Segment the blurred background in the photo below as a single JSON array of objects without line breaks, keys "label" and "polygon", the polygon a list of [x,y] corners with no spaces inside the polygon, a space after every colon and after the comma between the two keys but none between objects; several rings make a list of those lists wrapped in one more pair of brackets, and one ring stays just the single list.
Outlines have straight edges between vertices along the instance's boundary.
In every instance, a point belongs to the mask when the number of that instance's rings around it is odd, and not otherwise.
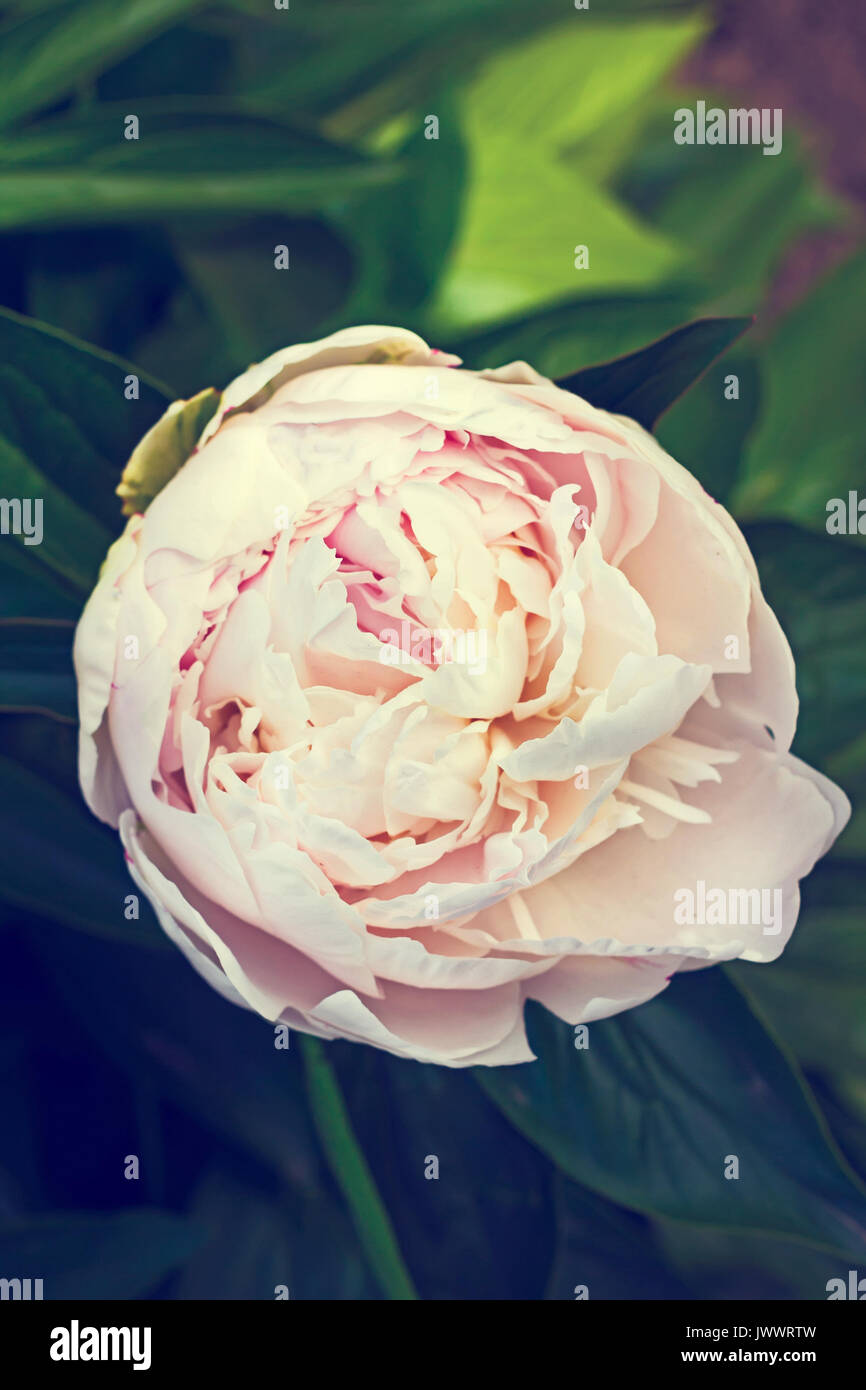
[{"label": "blurred background", "polygon": [[[152,402],[220,385],[274,349],[360,322],[405,325],[478,368],[522,357],[551,377],[625,354],[698,315],[756,314],[755,327],[659,422],[658,437],[741,521],[797,659],[802,712],[796,750],[840,781],[856,805],[850,828],[805,886],[802,922],[782,961],[679,978],[661,1001],[593,1027],[589,1052],[574,1053],[571,1029],[530,1011],[539,1064],[477,1075],[424,1067],[343,1043],[327,1048],[417,1293],[423,1298],[570,1299],[581,1284],[596,1298],[825,1298],[826,1280],[866,1266],[866,940],[865,935],[866,559],[861,536],[828,536],[826,502],[863,485],[862,404],[866,398],[864,208],[866,201],[866,13],[852,0],[729,0],[716,6],[596,0],[580,11],[568,0],[300,0],[281,10],[270,0],[23,0],[0,5],[0,304],[130,362]],[[362,1247],[312,1121],[300,1048],[275,1049],[273,1028],[213,995],[162,937],[144,904],[138,921],[123,918],[129,883],[115,837],[89,817],[77,794],[70,632],[105,547],[122,523],[112,489],[125,457],[86,477],[68,416],[54,487],[86,552],[78,572],[40,547],[0,554],[2,600],[0,662],[0,1277],[44,1277],[46,1297],[274,1298],[380,1298],[386,1294]],[[38,381],[17,372],[14,319],[1,314],[0,491],[12,495],[12,452],[70,389],[61,345]],[[672,112],[701,98],[709,105],[783,108],[783,150],[675,145]],[[721,1155],[742,1155],[741,1182],[720,1181]],[[722,381],[734,372],[740,396],[726,401]]]}]

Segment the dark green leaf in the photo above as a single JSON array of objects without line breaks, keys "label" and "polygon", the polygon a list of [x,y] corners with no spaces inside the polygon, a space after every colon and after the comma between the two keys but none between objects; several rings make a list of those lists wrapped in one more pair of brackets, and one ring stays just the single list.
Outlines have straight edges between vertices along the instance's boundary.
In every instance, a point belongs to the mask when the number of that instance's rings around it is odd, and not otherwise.
[{"label": "dark green leaf", "polygon": [[329,1046],[356,1132],[393,1221],[403,1253],[422,1299],[541,1298],[553,1254],[555,1228],[549,1164],[519,1134],[515,1134],[466,1073],[395,1058],[382,1052],[345,1043]]},{"label": "dark green leaf", "polygon": [[[677,979],[660,998],[617,1017],[590,1025],[588,1049],[575,1049],[573,1030],[537,1007],[527,1006],[530,1040],[539,1061],[518,1067],[478,1070],[479,1081],[517,1127],[543,1149],[567,1175],[625,1207],[686,1221],[798,1238],[861,1260],[866,1252],[866,1197],[840,1163],[809,1095],[781,1051],[721,969],[712,969]],[[730,1155],[739,1159],[739,1178],[727,1180],[723,1174]]]},{"label": "dark green leaf", "polygon": [[199,0],[127,0],[119,5],[113,0],[65,0],[45,11],[7,21],[0,33],[0,127],[51,104],[85,79],[90,79],[141,42],[197,7]]},{"label": "dark green leaf", "polygon": [[118,836],[96,822],[81,804],[56,789],[54,785],[6,756],[0,758],[4,793],[0,806],[0,902],[9,907],[32,911],[99,937],[162,947],[165,940],[155,926],[148,904],[141,899],[141,920],[127,920],[124,915],[125,898],[136,891],[124,868]]},{"label": "dark green leaf", "polygon": [[[274,214],[223,222],[218,237],[203,237],[195,224],[175,225],[171,231],[173,250],[207,319],[208,346],[215,356],[215,345],[222,347],[223,362],[213,362],[210,375],[199,375],[195,382],[229,380],[253,361],[259,361],[288,344],[316,338],[323,333],[323,322],[333,316],[339,328],[354,317],[343,308],[353,272],[353,259],[348,246],[328,221]],[[170,360],[173,379],[189,381],[196,366],[189,363],[192,334],[173,322],[160,341],[150,341],[147,351],[160,353],[158,360]],[[291,264],[287,271],[274,271],[274,246],[286,245]],[[378,208],[394,195],[383,188],[372,199]],[[353,215],[347,208],[344,220],[353,226]],[[183,360],[176,366],[168,353]]]},{"label": "dark green leaf", "polygon": [[581,396],[597,407],[633,418],[650,430],[660,416],[750,325],[749,318],[708,319],[687,324],[637,352],[610,362],[581,369],[557,382],[559,386]]},{"label": "dark green leaf", "polygon": [[[108,528],[120,529],[120,508],[113,490],[136,443],[164,411],[171,398],[167,390],[126,363],[47,326],[5,310],[0,311],[0,438],[41,472],[79,508],[94,515]],[[138,399],[128,399],[125,393],[126,378],[132,373],[139,377]],[[63,539],[68,550],[75,538],[71,534]]]},{"label": "dark green leaf", "polygon": [[61,581],[40,565],[34,564],[25,548],[14,545],[3,545],[0,549],[0,620],[42,619],[74,621],[80,610],[80,601],[73,596]]},{"label": "dark green leaf", "polygon": [[[140,100],[130,114],[128,103],[98,103],[45,119],[22,132],[0,138],[0,170],[4,175],[19,170],[57,170],[68,163],[95,172],[164,174],[185,177],[283,171],[287,178],[287,197],[291,194],[290,178],[293,172],[312,174],[330,171],[332,179],[352,172],[381,170],[380,163],[357,152],[352,146],[330,141],[305,125],[295,127],[278,118],[253,114],[226,99],[175,98]],[[138,134],[127,136],[127,121],[132,113],[138,119]],[[392,178],[398,172],[388,165]]]},{"label": "dark green leaf", "polygon": [[[141,100],[162,96],[218,94],[226,90],[235,65],[236,45],[228,33],[207,31],[194,13],[189,23],[177,24],[135,49],[113,67],[103,72],[96,83],[100,102],[123,101],[129,110],[130,101],[136,104],[130,109],[138,111]],[[263,18],[264,7],[259,5],[258,18]]]},{"label": "dark green leaf", "polygon": [[866,933],[863,922],[863,904],[866,899],[866,871],[859,867],[826,863],[819,866],[804,886],[803,905],[796,930],[781,959],[771,967],[756,969],[740,964],[730,967],[737,984],[756,1002],[802,1064],[832,1077],[838,1072],[860,1074],[866,1071]]},{"label": "dark green leaf", "polygon": [[281,168],[227,173],[137,172],[80,168],[70,173],[69,169],[0,169],[0,229],[46,223],[95,223],[106,221],[163,218],[182,214],[233,213],[240,207],[252,212],[273,210],[304,211],[319,209],[333,199],[336,185],[342,195],[387,185],[396,175],[396,170],[371,163],[348,165],[342,170]]},{"label": "dark green leaf", "polygon": [[866,552],[846,537],[812,534],[786,523],[766,523],[745,527],[746,537],[757,562],[764,592],[791,643],[797,667],[797,685],[801,703],[800,718],[795,749],[808,761],[824,759],[862,734],[866,690]]},{"label": "dark green leaf", "polygon": [[677,1299],[693,1297],[694,1293],[677,1279],[665,1265],[664,1258],[651,1223],[634,1213],[607,1201],[557,1173],[554,1181],[557,1249],[545,1296],[549,1300],[602,1299]]},{"label": "dark green leaf", "polygon": [[[286,92],[274,59],[273,74],[263,92],[322,112],[339,132],[370,131],[394,115],[423,103],[429,111],[429,96],[439,88],[445,70],[452,78],[463,77],[504,47],[524,43],[539,30],[564,20],[562,0],[476,0],[469,6],[462,0],[424,0],[408,6],[397,0],[379,0],[360,6],[353,0],[343,0],[326,8],[307,7],[296,30],[273,35],[284,63],[291,55],[290,43],[304,55],[290,93]],[[694,7],[690,0],[605,0],[605,6],[576,16],[582,39],[598,51],[586,31],[606,30],[608,20],[621,20],[628,26],[640,12],[673,9],[681,13]],[[620,35],[614,29],[607,40],[615,48]],[[258,0],[232,0],[248,8]],[[506,105],[516,96],[512,89],[506,93]],[[335,42],[335,34],[343,34],[343,43]]]},{"label": "dark green leaf", "polygon": [[291,1302],[310,1299],[342,1300],[375,1299],[379,1294],[364,1264],[356,1237],[342,1211],[328,1197],[305,1193],[300,1203],[292,1200],[291,1195],[271,1196],[238,1179],[227,1167],[209,1168],[194,1197],[192,1217],[207,1233],[207,1241],[186,1265],[172,1294],[176,1299],[231,1300],[275,1300],[277,1285],[287,1286]]},{"label": "dark green leaf", "polygon": [[378,127],[384,121],[427,99],[441,84],[443,71],[464,73],[491,50],[491,25],[495,25],[498,43],[514,40],[561,17],[561,0],[478,0],[470,7],[462,0],[427,0],[408,6],[398,0],[378,0],[360,5],[354,0],[332,0],[328,7],[305,6],[288,14],[271,11],[265,32],[250,32],[249,14],[263,15],[257,0],[231,0],[232,5],[246,12],[243,31],[248,68],[241,73],[236,87],[253,101],[284,109],[321,112],[339,132],[352,138]]},{"label": "dark green leaf", "polygon": [[341,228],[354,247],[360,274],[353,297],[343,312],[349,320],[400,321],[400,316],[413,313],[433,290],[447,262],[457,231],[465,191],[466,163],[458,104],[449,90],[439,92],[429,105],[439,121],[437,139],[426,139],[424,119],[420,113],[413,117],[408,134],[394,155],[407,172],[400,184],[354,203],[339,219]]},{"label": "dark green leaf", "polygon": [[89,224],[193,214],[309,211],[393,184],[401,172],[397,163],[369,158],[307,130],[290,128],[282,121],[252,115],[225,103],[177,100],[169,103],[137,103],[138,138],[125,138],[128,107],[104,105],[45,121],[19,136],[0,141],[0,229],[60,222]]},{"label": "dark green leaf", "polygon": [[848,1272],[838,1255],[803,1246],[793,1251],[791,1242],[740,1232],[732,1233],[706,1227],[690,1226],[677,1222],[655,1222],[655,1228],[669,1276],[676,1277],[689,1292],[680,1296],[714,1301],[731,1300],[754,1302],[764,1300],[827,1299],[827,1280]]},{"label": "dark green leaf", "polygon": [[[33,460],[39,446],[27,453],[10,442],[8,434],[0,434],[0,484],[4,490],[4,507],[12,509],[10,522],[4,521],[4,534],[7,530],[35,566],[45,566],[75,589],[85,593],[93,586],[102,560],[113,538],[112,533],[67,495]],[[47,417],[27,415],[25,429],[42,435]],[[0,387],[0,391],[7,401],[13,398],[7,373],[6,380]],[[62,418],[58,418],[58,446],[62,447]],[[16,422],[4,422],[14,430]]]},{"label": "dark green leaf", "polygon": [[[134,443],[166,408],[166,396],[158,385],[115,358],[56,331],[5,310],[0,310],[0,489],[7,499],[31,507],[30,530],[41,513],[41,535],[34,545],[23,532],[12,539],[18,553],[13,565],[25,575],[21,599],[10,606],[13,616],[39,616],[49,604],[52,581],[64,592],[86,595],[94,583],[106,551],[121,525],[120,507],[113,491]],[[31,613],[27,591],[30,574],[39,609]],[[137,399],[127,399],[127,385],[132,374],[138,379]]]},{"label": "dark green leaf", "polygon": [[59,1213],[0,1228],[0,1267],[5,1273],[32,1272],[32,1277],[42,1278],[44,1300],[133,1299],[146,1294],[172,1270],[184,1262],[202,1241],[203,1232],[188,1219],[166,1211],[144,1208],[103,1214]]},{"label": "dark green leaf", "polygon": [[642,296],[590,296],[483,332],[448,339],[443,345],[459,354],[469,368],[495,367],[512,360],[525,360],[543,374],[553,379],[562,375],[577,361],[596,362],[633,348],[675,327],[689,311],[688,302],[681,294],[671,292]]},{"label": "dark green leaf", "polygon": [[831,1081],[825,1074],[813,1072],[817,1096],[833,1133],[842,1150],[863,1181],[866,1181],[866,1084],[863,1079],[862,1069],[856,1074],[839,1070],[838,1058]]},{"label": "dark green leaf", "polygon": [[258,1016],[223,999],[203,981],[174,947],[165,952],[141,952],[115,942],[99,941],[48,926],[32,935],[33,945],[73,1013],[110,1057],[133,1077],[154,1079],[159,1089],[212,1130],[258,1158],[290,1185],[299,1198],[321,1190],[322,1169],[310,1123],[296,1038],[287,1051],[276,1048],[274,1028]]},{"label": "dark green leaf", "polygon": [[862,486],[862,417],[866,388],[866,331],[863,314],[854,310],[866,299],[866,254],[860,254],[839,267],[775,326],[762,358],[766,402],[759,427],[751,439],[743,464],[740,483],[731,500],[738,514],[746,519],[785,518],[821,532],[827,531],[828,503],[836,497],[848,501],[848,491]]},{"label": "dark green leaf", "polygon": [[[734,349],[724,362],[713,366],[662,416],[655,431],[659,441],[669,453],[692,472],[715,499],[725,502],[738,475],[745,441],[760,413],[760,379],[758,359]],[[732,375],[736,377],[738,396],[734,399],[728,398],[728,381]]]},{"label": "dark green leaf", "polygon": [[73,721],[77,714],[76,686],[71,658],[72,622],[45,621],[7,622],[0,621],[0,710],[32,710]]},{"label": "dark green leaf", "polygon": [[[161,228],[151,226],[111,225],[100,227],[65,228],[61,238],[53,231],[43,230],[13,237],[22,254],[19,279],[29,314],[36,319],[73,334],[89,344],[109,344],[125,359],[138,362],[135,349],[138,340],[164,312],[166,302],[178,286],[181,276]],[[196,379],[195,390],[210,377]],[[160,376],[172,380],[167,369]]]},{"label": "dark green leaf", "polygon": [[389,1216],[378,1190],[365,1154],[358,1142],[333,1065],[321,1040],[301,1034],[299,1039],[311,1112],[320,1144],[335,1182],[342,1193],[371,1270],[388,1300],[413,1301],[418,1297]]},{"label": "dark green leaf", "polygon": [[[785,249],[800,238],[845,222],[845,205],[823,189],[795,131],[785,126],[782,156],[766,159],[752,145],[676,145],[671,138],[672,101],[669,91],[661,89],[641,112],[641,128],[633,134],[628,153],[633,166],[619,183],[620,191],[666,234],[677,236],[687,226],[705,291],[716,313],[746,312],[759,304]],[[728,100],[719,93],[717,101],[708,100],[708,105],[728,106]]]},{"label": "dark green leaf", "polygon": [[207,1239],[186,1265],[175,1291],[175,1297],[181,1299],[234,1300],[274,1300],[276,1285],[287,1285],[292,1293],[291,1270],[285,1216],[276,1203],[225,1172],[213,1168],[198,1187],[192,1206],[192,1215],[197,1225],[207,1232]]}]

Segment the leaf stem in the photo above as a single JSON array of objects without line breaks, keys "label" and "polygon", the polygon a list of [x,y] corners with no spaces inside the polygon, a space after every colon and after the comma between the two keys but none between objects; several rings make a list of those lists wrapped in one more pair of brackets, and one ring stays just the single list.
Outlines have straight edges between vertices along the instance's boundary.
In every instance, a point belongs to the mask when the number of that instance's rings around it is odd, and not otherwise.
[{"label": "leaf stem", "polygon": [[354,1224],[371,1268],[387,1297],[392,1300],[417,1300],[417,1294],[399,1248],[393,1228],[367,1162],[356,1137],[336,1075],[320,1041],[308,1035],[298,1034],[314,1123],[332,1172],[347,1201]]}]

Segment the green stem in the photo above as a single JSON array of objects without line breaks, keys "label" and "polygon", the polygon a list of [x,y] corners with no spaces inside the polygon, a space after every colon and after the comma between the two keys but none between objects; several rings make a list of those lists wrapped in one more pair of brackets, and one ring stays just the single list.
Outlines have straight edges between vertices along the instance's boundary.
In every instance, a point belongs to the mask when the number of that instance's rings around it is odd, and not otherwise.
[{"label": "green stem", "polygon": [[418,1297],[400,1251],[394,1231],[366,1160],[357,1140],[335,1073],[319,1040],[304,1034],[298,1034],[314,1122],[331,1170],[347,1201],[353,1221],[370,1265],[387,1297],[393,1300],[414,1300]]}]

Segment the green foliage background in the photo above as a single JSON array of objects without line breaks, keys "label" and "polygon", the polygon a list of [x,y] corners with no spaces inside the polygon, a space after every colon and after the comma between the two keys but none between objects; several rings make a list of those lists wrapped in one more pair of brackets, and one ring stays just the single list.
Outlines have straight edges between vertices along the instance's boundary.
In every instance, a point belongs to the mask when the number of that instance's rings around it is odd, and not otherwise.
[{"label": "green foliage background", "polygon": [[[691,6],[596,0],[582,13],[557,0],[294,0],[286,11],[265,0],[20,0],[0,8],[0,493],[45,498],[45,543],[0,545],[0,1115],[0,1274],[43,1273],[46,1297],[272,1298],[276,1283],[302,1298],[566,1298],[583,1283],[595,1298],[823,1298],[826,1279],[866,1265],[866,939],[863,932],[866,826],[862,811],[805,887],[801,924],[781,962],[681,976],[660,1000],[592,1027],[590,1050],[575,1052],[570,1028],[533,1006],[527,1017],[539,1063],[471,1075],[407,1063],[349,1044],[275,1051],[271,1027],[213,995],[165,942],[151,917],[123,920],[128,882],[116,838],[91,818],[77,797],[71,631],[110,540],[122,525],[114,488],[132,447],[170,400],[225,381],[276,348],[361,321],[407,325],[479,367],[522,357],[554,377],[623,355],[694,317],[758,313],[758,323],[659,422],[659,438],[741,520],[797,659],[802,711],[796,749],[836,778],[859,808],[866,785],[866,553],[860,539],[827,536],[825,503],[860,483],[859,417],[866,391],[865,254],[856,254],[768,327],[760,313],[779,256],[804,233],[845,226],[851,214],[821,187],[786,122],[783,154],[765,159],[756,148],[675,147],[671,112],[696,97],[670,76],[707,31],[708,16]],[[143,379],[139,401],[122,398],[128,361]],[[141,1182],[123,1180],[125,1155],[141,1155]],[[740,1181],[721,1178],[727,1153],[740,1155]],[[423,1180],[425,1155],[439,1155],[441,1180]],[[741,399],[725,401],[721,381],[738,373]],[[291,270],[274,271],[274,246],[290,247]],[[590,269],[574,270],[574,245],[590,247]],[[140,140],[123,140],[126,115],[139,116]],[[439,116],[439,141],[424,140],[424,117]]]}]

